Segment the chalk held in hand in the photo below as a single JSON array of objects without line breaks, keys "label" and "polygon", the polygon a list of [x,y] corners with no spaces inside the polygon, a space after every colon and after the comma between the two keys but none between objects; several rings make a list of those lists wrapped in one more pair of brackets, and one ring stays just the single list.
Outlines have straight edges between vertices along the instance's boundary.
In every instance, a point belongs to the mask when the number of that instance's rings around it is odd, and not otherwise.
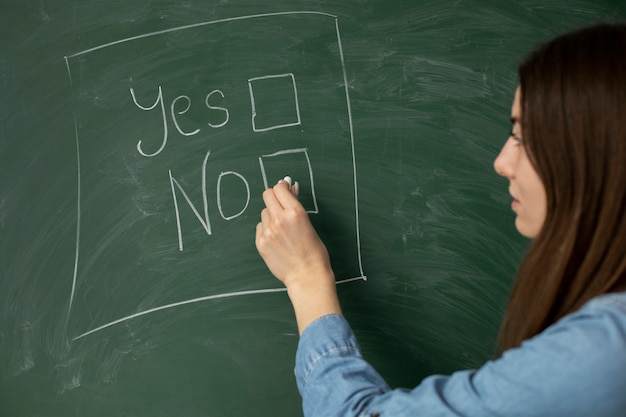
[{"label": "chalk held in hand", "polygon": [[286,184],[288,184],[290,191],[295,195],[293,196],[298,196],[299,190],[299,183],[296,181],[295,181],[292,186],[292,178],[289,176],[285,176],[283,180],[280,180],[288,183]]}]

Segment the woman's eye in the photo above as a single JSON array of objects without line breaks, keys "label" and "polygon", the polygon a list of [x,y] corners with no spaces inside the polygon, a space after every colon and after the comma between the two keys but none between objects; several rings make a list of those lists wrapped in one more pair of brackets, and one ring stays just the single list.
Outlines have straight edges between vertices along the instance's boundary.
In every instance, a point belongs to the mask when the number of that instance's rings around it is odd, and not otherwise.
[{"label": "woman's eye", "polygon": [[517,145],[519,145],[523,144],[523,138],[514,132],[512,130],[509,134],[509,137],[513,138],[517,143]]}]

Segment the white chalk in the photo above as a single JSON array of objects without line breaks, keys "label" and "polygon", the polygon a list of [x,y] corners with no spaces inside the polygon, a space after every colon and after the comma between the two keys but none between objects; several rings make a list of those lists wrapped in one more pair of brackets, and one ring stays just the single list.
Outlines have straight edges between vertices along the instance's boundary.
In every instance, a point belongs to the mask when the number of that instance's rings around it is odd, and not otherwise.
[{"label": "white chalk", "polygon": [[292,178],[289,176],[285,176],[283,179],[278,181],[278,183],[282,182],[286,182],[288,185],[289,190],[297,197],[299,193],[299,184],[296,180],[292,185]]}]

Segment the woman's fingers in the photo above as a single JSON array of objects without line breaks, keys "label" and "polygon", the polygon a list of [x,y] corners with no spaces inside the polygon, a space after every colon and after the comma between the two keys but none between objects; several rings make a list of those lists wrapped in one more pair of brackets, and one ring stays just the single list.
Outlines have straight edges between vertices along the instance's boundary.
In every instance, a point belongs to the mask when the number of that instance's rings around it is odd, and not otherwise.
[{"label": "woman's fingers", "polygon": [[279,184],[273,188],[269,188],[264,191],[262,195],[263,200],[267,209],[271,212],[280,212],[283,208],[281,204],[277,198],[275,193],[275,189]]},{"label": "woman's fingers", "polygon": [[296,192],[296,188],[299,187],[296,183],[293,187],[289,182],[285,181],[280,181],[273,189],[275,197],[282,208],[287,208],[291,209],[300,207],[301,205],[297,198]]}]

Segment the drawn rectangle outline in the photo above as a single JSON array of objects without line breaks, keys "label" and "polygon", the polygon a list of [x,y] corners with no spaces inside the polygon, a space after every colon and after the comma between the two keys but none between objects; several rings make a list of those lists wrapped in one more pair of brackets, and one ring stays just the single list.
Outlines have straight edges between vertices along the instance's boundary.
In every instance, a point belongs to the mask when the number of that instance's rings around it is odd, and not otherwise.
[{"label": "drawn rectangle outline", "polygon": [[[248,80],[249,94],[250,94],[252,113],[252,126],[254,132],[264,132],[276,129],[300,125],[301,121],[299,105],[298,101],[297,88],[294,75],[290,72],[285,74],[267,75],[265,76],[255,77]],[[254,99],[253,82],[266,79],[283,78],[286,77],[290,77],[292,82],[296,115],[297,121],[290,123],[285,123],[261,128],[257,128],[256,123],[256,115],[257,117],[256,104]]]},{"label": "drawn rectangle outline", "polygon": [[307,213],[314,214],[319,213],[319,210],[315,193],[314,179],[310,159],[306,148],[301,148],[299,149],[292,149],[279,151],[271,154],[262,155],[259,159],[259,164],[261,169],[264,186],[265,190],[269,188],[269,181],[268,181],[264,163],[262,158],[269,158],[287,154],[293,154],[300,153],[304,154],[307,163],[307,167],[309,175],[309,179],[311,187],[311,195],[314,207],[314,210],[307,210]]},{"label": "drawn rectangle outline", "polygon": [[[191,24],[135,36],[111,42],[84,50],[64,57],[72,94],[74,98],[74,85],[70,65],[70,59],[84,55],[97,50],[132,41],[167,33],[227,22],[266,17],[290,15],[311,15],[326,16],[334,19],[337,38],[338,50],[343,76],[350,136],[354,186],[355,225],[359,276],[337,281],[337,285],[358,280],[368,281],[363,271],[360,238],[358,200],[358,189],[356,165],[353,120],[349,94],[347,75],[337,16],[328,13],[311,11],[293,11],[287,12],[271,13],[241,16]],[[70,339],[75,341],[105,329],[132,319],[159,311],[189,304],[211,300],[249,295],[285,292],[287,288],[271,288],[210,295],[160,306],[126,316],[92,329]],[[70,319],[75,295],[78,267],[80,241],[81,209],[81,176],[80,147],[76,109],[74,109],[74,123],[77,165],[77,213],[76,246],[72,284],[67,312],[66,324]]]}]

